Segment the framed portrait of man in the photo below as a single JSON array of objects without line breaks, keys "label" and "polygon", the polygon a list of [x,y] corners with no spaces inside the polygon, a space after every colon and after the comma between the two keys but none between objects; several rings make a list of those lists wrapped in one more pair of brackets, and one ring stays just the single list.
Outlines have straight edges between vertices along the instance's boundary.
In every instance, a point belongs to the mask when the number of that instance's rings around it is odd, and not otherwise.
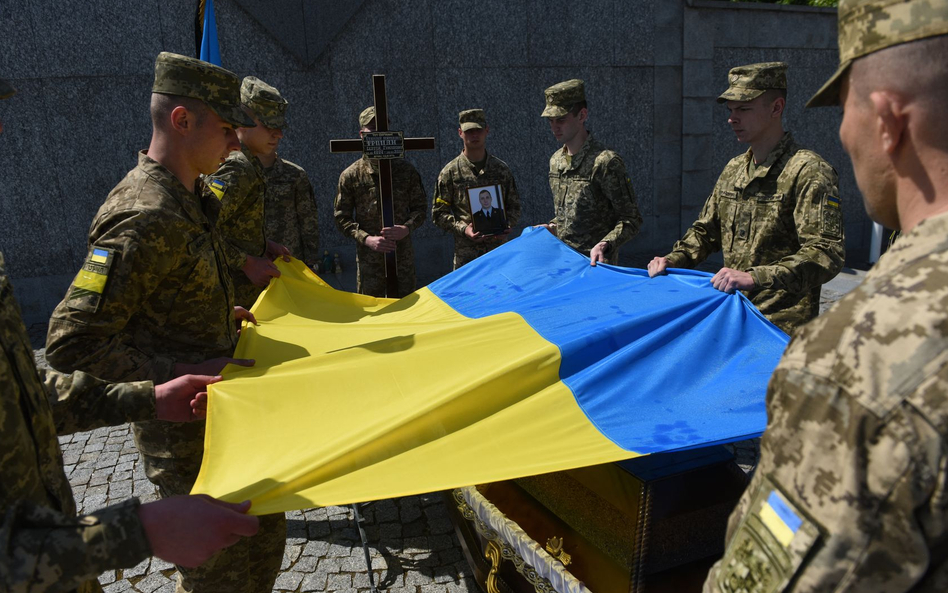
[{"label": "framed portrait of man", "polygon": [[472,215],[474,231],[485,235],[502,234],[508,227],[504,209],[502,190],[499,185],[487,185],[467,189]]}]

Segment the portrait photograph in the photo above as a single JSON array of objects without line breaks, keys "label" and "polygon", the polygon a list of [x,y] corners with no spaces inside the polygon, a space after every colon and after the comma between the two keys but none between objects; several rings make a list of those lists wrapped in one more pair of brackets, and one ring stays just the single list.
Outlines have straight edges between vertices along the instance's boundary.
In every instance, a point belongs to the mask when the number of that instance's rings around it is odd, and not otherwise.
[{"label": "portrait photograph", "polygon": [[504,209],[502,191],[498,184],[468,188],[468,194],[472,215],[474,231],[486,235],[503,233],[508,227]]}]

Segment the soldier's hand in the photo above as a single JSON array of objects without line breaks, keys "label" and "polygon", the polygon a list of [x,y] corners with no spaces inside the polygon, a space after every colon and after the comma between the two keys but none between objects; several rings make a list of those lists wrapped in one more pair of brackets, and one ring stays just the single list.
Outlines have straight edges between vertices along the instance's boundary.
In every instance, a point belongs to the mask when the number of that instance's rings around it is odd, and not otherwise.
[{"label": "soldier's hand", "polygon": [[250,507],[249,501],[237,504],[219,501],[205,495],[176,496],[141,505],[138,510],[138,514],[154,555],[169,562],[187,567],[197,567],[220,550],[236,543],[243,537],[255,535],[260,527],[258,518],[246,514]]},{"label": "soldier's hand", "polygon": [[481,233],[474,231],[473,225],[469,224],[465,229],[465,235],[475,243],[480,243],[484,241],[484,237]]},{"label": "soldier's hand", "polygon": [[271,278],[275,278],[280,277],[281,273],[274,263],[265,257],[248,256],[242,270],[250,281],[257,287],[266,287]]},{"label": "soldier's hand", "polygon": [[603,262],[606,260],[605,253],[608,249],[609,245],[607,242],[603,241],[596,244],[590,252],[590,266],[596,266],[598,262]]},{"label": "soldier's hand", "polygon": [[267,239],[266,257],[272,261],[281,256],[285,262],[289,262],[291,258],[291,254],[287,247],[274,241]]},{"label": "soldier's hand", "polygon": [[249,311],[243,307],[239,306],[234,306],[235,320],[237,328],[237,333],[240,334],[241,328],[241,322],[245,320],[257,326],[257,322],[254,315]]},{"label": "soldier's hand", "polygon": [[547,223],[542,223],[544,224],[534,225],[533,229],[534,228],[541,228],[545,229],[555,236],[556,234],[555,229],[551,224]]},{"label": "soldier's hand", "polygon": [[398,241],[408,236],[410,232],[407,226],[403,225],[394,225],[396,226],[382,228],[380,235],[386,239],[390,239],[394,241]]},{"label": "soldier's hand", "polygon": [[256,360],[252,359],[239,359],[227,357],[220,357],[201,362],[197,364],[175,363],[173,371],[174,376],[178,377],[188,374],[207,375],[217,376],[227,364],[232,364],[247,367],[254,366]]},{"label": "soldier's hand", "polygon": [[755,283],[750,273],[744,272],[729,268],[722,268],[712,277],[711,282],[714,288],[732,295],[737,290],[750,290],[755,287]]},{"label": "soldier's hand", "polygon": [[174,422],[188,422],[206,417],[206,387],[221,380],[222,376],[198,375],[187,374],[173,379],[165,383],[155,386],[156,412],[157,419]]},{"label": "soldier's hand", "polygon": [[666,257],[654,257],[647,266],[649,277],[654,277],[661,274],[665,274],[668,264]]},{"label": "soldier's hand", "polygon": [[388,253],[394,251],[396,247],[394,240],[385,238],[381,236],[370,236],[366,238],[365,244],[374,251],[381,253]]}]

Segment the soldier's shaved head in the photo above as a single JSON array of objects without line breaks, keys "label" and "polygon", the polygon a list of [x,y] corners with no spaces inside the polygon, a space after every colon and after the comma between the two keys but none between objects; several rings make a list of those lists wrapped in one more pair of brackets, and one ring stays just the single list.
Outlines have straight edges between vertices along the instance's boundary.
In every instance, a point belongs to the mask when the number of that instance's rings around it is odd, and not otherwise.
[{"label": "soldier's shaved head", "polygon": [[209,109],[202,100],[182,96],[153,93],[151,98],[150,113],[153,126],[156,131],[167,131],[170,126],[171,114],[176,107],[182,106],[195,115],[196,119],[195,123],[197,127],[202,126],[207,116]]},{"label": "soldier's shaved head", "polygon": [[948,109],[948,34],[912,42],[896,45],[860,58],[853,63],[850,74],[850,89],[860,101],[867,101],[870,94],[875,91],[890,91],[912,100],[923,107],[929,116],[931,139],[937,139],[943,146],[948,145],[948,138],[945,134],[946,124],[944,115]]}]

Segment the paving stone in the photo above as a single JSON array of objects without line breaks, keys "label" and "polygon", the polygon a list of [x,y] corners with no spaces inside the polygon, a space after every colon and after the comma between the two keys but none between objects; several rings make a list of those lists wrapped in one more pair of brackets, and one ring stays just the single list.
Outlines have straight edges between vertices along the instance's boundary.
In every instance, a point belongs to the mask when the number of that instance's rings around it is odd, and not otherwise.
[{"label": "paving stone", "polygon": [[305,575],[301,573],[292,571],[290,572],[284,572],[277,577],[274,586],[274,590],[283,591],[296,591],[302,582]]},{"label": "paving stone", "polygon": [[315,571],[319,559],[314,556],[301,556],[292,566],[292,570],[303,573],[311,573]]},{"label": "paving stone", "polygon": [[106,585],[115,582],[116,578],[116,570],[109,570],[102,573],[98,578],[98,582],[102,585]]},{"label": "paving stone", "polygon": [[404,525],[402,526],[402,536],[406,538],[415,537],[423,535],[426,533],[426,527],[423,522],[418,521]]},{"label": "paving stone", "polygon": [[175,565],[171,563],[160,558],[155,557],[152,560],[150,568],[150,572],[154,572],[163,571],[171,569],[175,569]]},{"label": "paving stone", "polygon": [[309,574],[305,576],[300,587],[300,591],[304,592],[319,591],[326,591],[327,577],[326,573],[318,573]]},{"label": "paving stone", "polygon": [[120,593],[131,590],[131,586],[129,582],[125,580],[121,580],[104,587],[103,588],[104,593]]},{"label": "paving stone", "polygon": [[126,499],[132,497],[133,484],[131,480],[127,480],[123,481],[110,483],[108,492],[108,496],[114,501]]},{"label": "paving stone", "polygon": [[126,579],[142,576],[146,574],[152,559],[149,558],[142,561],[133,567],[121,570],[121,578]]},{"label": "paving stone", "polygon": [[284,548],[283,558],[281,566],[281,570],[285,570],[291,567],[300,555],[303,547],[296,545],[286,545]]},{"label": "paving stone", "polygon": [[453,547],[439,552],[438,554],[441,564],[450,564],[458,561],[462,559],[461,551],[459,547]]},{"label": "paving stone", "polygon": [[337,559],[329,558],[324,558],[319,560],[317,568],[317,572],[323,572],[329,574],[339,573],[341,569],[340,565],[341,561]]},{"label": "paving stone", "polygon": [[409,497],[402,500],[399,512],[400,519],[403,524],[415,521],[421,517],[422,515],[421,509],[416,498],[414,497]]},{"label": "paving stone", "polygon": [[172,579],[167,583],[163,585],[153,593],[175,593],[176,589],[176,585],[175,580]]},{"label": "paving stone", "polygon": [[302,554],[309,556],[321,557],[325,556],[330,546],[330,543],[320,540],[314,540],[308,542],[304,548]]},{"label": "paving stone", "polygon": [[443,584],[431,584],[421,586],[421,593],[447,593],[447,587]]},{"label": "paving stone", "polygon": [[343,546],[335,543],[331,543],[326,554],[327,556],[340,558],[349,556],[351,552],[351,546]]},{"label": "paving stone", "polygon": [[164,585],[170,582],[169,579],[159,572],[150,574],[136,584],[134,588],[143,593],[152,593]]},{"label": "paving stone", "polygon": [[308,534],[311,539],[327,537],[331,534],[331,525],[325,518],[317,520],[308,520],[307,523]]},{"label": "paving stone", "polygon": [[331,574],[328,578],[326,589],[331,591],[333,590],[348,589],[352,589],[352,578],[350,574],[343,574]]},{"label": "paving stone", "polygon": [[431,569],[415,569],[417,570],[412,570],[405,573],[405,582],[406,586],[415,585],[419,586],[433,583],[433,577],[427,572]]}]

